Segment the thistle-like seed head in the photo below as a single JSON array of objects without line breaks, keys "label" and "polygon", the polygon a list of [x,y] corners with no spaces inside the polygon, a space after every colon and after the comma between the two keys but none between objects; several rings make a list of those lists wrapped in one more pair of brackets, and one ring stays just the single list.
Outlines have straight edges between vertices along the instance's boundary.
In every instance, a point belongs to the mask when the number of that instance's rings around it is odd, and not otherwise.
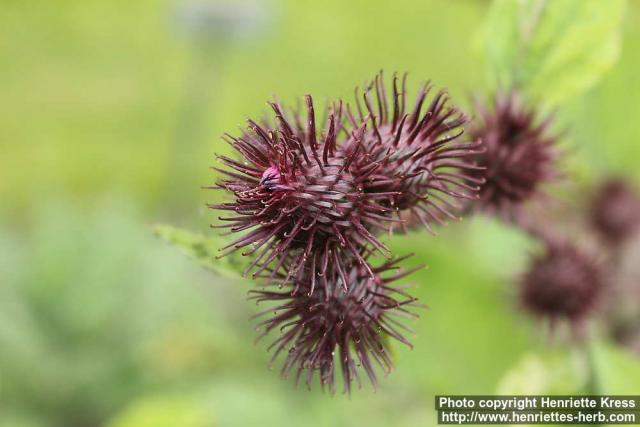
[{"label": "thistle-like seed head", "polygon": [[[455,214],[459,207],[461,199],[475,199],[480,185],[485,181],[478,173],[483,169],[473,165],[470,159],[482,152],[481,140],[469,141],[463,139],[463,126],[467,121],[466,116],[456,108],[450,105],[447,91],[440,90],[428,101],[433,86],[426,82],[417,94],[413,108],[407,107],[406,73],[400,78],[394,73],[389,97],[382,72],[371,83],[367,83],[361,100],[358,88],[356,92],[355,112],[347,106],[349,122],[353,129],[361,128],[362,124],[367,124],[363,147],[367,154],[367,159],[373,159],[379,166],[369,187],[393,194],[386,202],[402,221],[401,227],[421,223],[431,232],[433,223],[444,225],[447,219],[459,219]],[[349,153],[355,150],[354,144],[346,143],[344,150]]]},{"label": "thistle-like seed head", "polygon": [[523,204],[538,195],[541,184],[551,181],[559,176],[554,166],[558,155],[555,147],[558,137],[549,131],[552,121],[552,115],[540,119],[535,109],[525,106],[520,96],[513,90],[509,92],[499,92],[487,105],[477,104],[478,118],[470,130],[472,137],[483,140],[485,152],[478,155],[475,162],[486,169],[478,176],[484,176],[486,180],[480,191],[480,198],[470,208],[496,214],[505,219],[516,219]]},{"label": "thistle-like seed head", "polygon": [[364,129],[347,135],[343,125],[341,103],[329,109],[327,124],[323,132],[318,132],[312,97],[306,96],[307,114],[304,126],[299,114],[286,115],[279,103],[271,103],[276,117],[276,125],[269,127],[250,121],[248,131],[238,139],[227,134],[228,141],[244,158],[240,161],[224,156],[219,156],[227,168],[217,170],[228,177],[215,187],[232,193],[235,198],[232,202],[209,206],[213,208],[229,211],[232,215],[220,218],[232,232],[243,232],[242,236],[224,248],[228,253],[244,248],[244,254],[254,257],[246,272],[254,270],[254,278],[267,269],[272,277],[286,265],[285,282],[303,272],[305,265],[323,274],[331,263],[342,265],[348,258],[356,258],[373,274],[361,255],[369,251],[380,251],[388,255],[388,250],[374,235],[376,229],[385,229],[392,211],[381,202],[389,197],[389,193],[371,187],[370,182],[377,168],[373,161],[364,159],[364,150],[355,150],[349,153],[341,150],[339,138],[346,138],[355,145],[363,139]]},{"label": "thistle-like seed head", "polygon": [[364,371],[375,388],[377,381],[376,368],[381,368],[386,375],[393,367],[389,347],[389,337],[411,346],[401,331],[409,329],[398,320],[405,318],[414,318],[418,316],[410,311],[411,306],[417,306],[416,300],[401,289],[392,285],[393,281],[410,273],[396,271],[398,260],[394,260],[374,269],[374,278],[356,261],[347,266],[346,277],[348,285],[338,283],[328,294],[323,287],[311,293],[314,281],[309,272],[295,282],[294,290],[260,290],[252,292],[257,302],[270,302],[276,305],[258,316],[273,315],[260,323],[259,328],[264,327],[263,337],[270,332],[279,330],[281,334],[268,349],[273,350],[272,364],[282,352],[286,355],[281,372],[284,377],[294,372],[297,384],[303,376],[306,383],[310,388],[316,374],[323,389],[327,387],[332,394],[335,390],[336,366],[341,369],[345,392],[349,393],[353,381],[361,387],[360,370]]},{"label": "thistle-like seed head", "polygon": [[593,227],[604,240],[613,245],[619,245],[629,238],[633,236],[640,226],[640,199],[632,186],[622,179],[611,179],[603,182],[593,200],[591,208],[591,223]]},{"label": "thistle-like seed head", "polygon": [[520,296],[523,306],[533,314],[553,320],[560,319],[568,319],[574,326],[579,324],[593,311],[600,299],[603,287],[603,273],[597,262],[588,254],[569,243],[563,242],[548,242],[542,255],[533,259],[527,272],[523,275],[520,285]]}]

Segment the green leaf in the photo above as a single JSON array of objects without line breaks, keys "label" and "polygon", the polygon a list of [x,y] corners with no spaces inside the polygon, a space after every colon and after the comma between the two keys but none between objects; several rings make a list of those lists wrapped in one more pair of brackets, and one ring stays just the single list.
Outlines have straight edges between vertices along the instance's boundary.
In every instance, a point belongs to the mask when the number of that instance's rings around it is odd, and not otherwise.
[{"label": "green leaf", "polygon": [[640,358],[613,344],[595,341],[572,348],[549,350],[534,354],[527,354],[511,369],[505,374],[498,388],[499,393],[508,395],[521,394],[603,394],[614,395],[635,394],[640,387]]},{"label": "green leaf", "polygon": [[515,366],[508,370],[498,385],[498,394],[509,395],[549,395],[578,394],[582,393],[587,389],[589,381],[589,370],[588,361],[584,353],[576,350],[571,351],[567,349],[559,349],[555,350],[549,350],[539,353],[529,353],[525,355],[517,362]]},{"label": "green leaf", "polygon": [[238,253],[234,253],[219,259],[220,254],[220,249],[228,243],[221,238],[207,237],[201,234],[168,225],[159,224],[152,227],[154,234],[176,247],[207,269],[225,277],[233,279],[241,278],[241,274],[243,263],[242,256]]},{"label": "green leaf", "polygon": [[592,351],[593,363],[597,373],[598,393],[614,395],[636,394],[640,388],[640,358],[636,355],[614,346],[602,343],[593,344]]},{"label": "green leaf", "polygon": [[515,366],[508,370],[498,385],[497,393],[502,395],[635,395],[640,387],[640,358],[612,344],[595,341],[582,344],[571,349],[567,348],[547,349],[539,353],[527,353]]},{"label": "green leaf", "polygon": [[542,98],[551,105],[559,103],[592,87],[615,63],[619,56],[622,36],[621,26],[626,0],[612,0],[605,2],[598,0],[494,0],[488,14],[484,35],[484,43],[489,73],[494,84],[501,87],[515,85],[536,98]]}]

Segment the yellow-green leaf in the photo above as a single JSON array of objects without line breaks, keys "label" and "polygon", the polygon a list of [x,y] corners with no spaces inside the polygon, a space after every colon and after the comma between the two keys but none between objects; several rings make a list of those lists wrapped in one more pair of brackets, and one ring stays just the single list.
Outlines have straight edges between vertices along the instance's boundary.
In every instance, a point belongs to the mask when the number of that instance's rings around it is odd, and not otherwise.
[{"label": "yellow-green leaf", "polygon": [[514,85],[537,98],[543,99],[550,104],[557,104],[590,88],[614,65],[620,54],[622,21],[627,0],[528,0],[494,0],[490,8],[484,32],[484,47],[491,79],[496,85],[504,87]]}]

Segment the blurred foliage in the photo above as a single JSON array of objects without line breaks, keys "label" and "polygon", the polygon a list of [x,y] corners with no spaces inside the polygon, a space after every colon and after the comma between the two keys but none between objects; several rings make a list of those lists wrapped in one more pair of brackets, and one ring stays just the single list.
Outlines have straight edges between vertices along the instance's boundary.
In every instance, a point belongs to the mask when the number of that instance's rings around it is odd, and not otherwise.
[{"label": "blurred foliage", "polygon": [[[198,188],[215,178],[206,168],[214,163],[213,153],[229,150],[217,138],[224,131],[233,132],[246,116],[260,117],[274,93],[288,105],[305,92],[322,97],[350,96],[354,86],[380,69],[410,71],[414,88],[422,78],[449,88],[455,101],[467,104],[466,94],[485,91],[481,62],[470,51],[479,28],[509,3],[474,0],[323,1],[265,0],[255,9],[261,25],[248,37],[235,33],[202,43],[180,27],[186,2],[69,0],[64,2],[6,0],[0,9],[0,130],[0,201],[0,427],[162,426],[330,425],[409,426],[434,424],[433,394],[487,394],[506,383],[535,386],[538,373],[561,369],[571,352],[558,350],[557,356],[548,356],[537,324],[518,312],[509,283],[518,273],[533,243],[514,230],[482,218],[444,228],[437,237],[420,234],[400,237],[389,243],[397,254],[415,252],[412,262],[431,266],[407,279],[420,300],[430,306],[413,325],[415,350],[395,348],[396,370],[375,394],[365,388],[348,398],[298,390],[267,368],[266,342],[253,345],[255,332],[247,319],[259,309],[244,301],[250,285],[204,271],[153,237],[150,224],[164,222],[202,230],[202,234],[161,226],[154,229],[166,241],[179,242],[207,268],[217,245],[215,231],[204,230],[212,215],[198,215],[197,207],[220,196]],[[630,2],[624,14],[621,38],[614,25],[624,10],[617,0],[596,9],[592,1],[548,1],[556,19],[542,22],[527,71],[536,96],[550,100],[572,99],[557,113],[561,126],[567,127],[573,178],[586,185],[611,170],[640,179],[640,121],[628,119],[640,115],[640,3]],[[601,388],[610,392],[637,390],[637,358],[604,344],[592,350]],[[498,48],[515,40],[503,35],[511,26],[484,33]],[[579,380],[585,375],[578,361],[573,367]],[[553,39],[551,56],[542,50]],[[567,19],[561,32],[557,22]]]},{"label": "blurred foliage", "polygon": [[583,352],[565,348],[555,348],[539,354],[525,354],[505,375],[498,385],[496,393],[504,395],[568,395],[591,394],[587,388],[589,383],[588,374],[589,370],[588,361]]},{"label": "blurred foliage", "polygon": [[216,417],[208,411],[206,406],[195,399],[182,395],[176,395],[172,396],[158,396],[145,398],[137,401],[114,421],[109,423],[107,427],[173,427],[177,426],[186,427],[212,427],[217,424],[213,421]]},{"label": "blurred foliage", "polygon": [[632,395],[636,393],[640,384],[640,363],[635,355],[601,342],[593,342],[579,348],[571,348],[555,347],[536,353],[525,354],[517,364],[508,371],[498,385],[497,393],[503,395],[551,395],[559,396],[582,395]]},{"label": "blurred foliage", "polygon": [[613,394],[628,395],[637,393],[640,382],[640,365],[637,356],[626,351],[608,344],[597,343],[593,345],[592,355],[594,367],[596,374],[596,391],[603,394]]},{"label": "blurred foliage", "polygon": [[[135,395],[157,384],[178,384],[188,381],[199,381],[198,376],[216,366],[227,366],[233,360],[235,336],[231,328],[220,329],[209,326],[221,322],[226,313],[213,310],[215,297],[222,292],[198,288],[194,279],[185,280],[189,270],[169,253],[158,246],[128,203],[109,199],[99,206],[88,219],[59,204],[44,204],[31,221],[29,235],[21,239],[6,229],[0,230],[0,257],[2,261],[3,285],[0,289],[0,353],[1,408],[16,412],[35,413],[53,425],[80,426],[97,424]],[[248,313],[237,314],[245,325]],[[242,308],[243,301],[240,297],[236,303]]]}]

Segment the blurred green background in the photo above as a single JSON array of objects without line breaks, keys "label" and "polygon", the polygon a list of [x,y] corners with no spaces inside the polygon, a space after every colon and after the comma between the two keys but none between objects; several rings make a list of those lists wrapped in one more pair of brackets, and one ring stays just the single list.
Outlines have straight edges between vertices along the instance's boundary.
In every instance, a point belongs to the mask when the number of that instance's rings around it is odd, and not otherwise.
[{"label": "blurred green background", "polygon": [[[397,347],[395,370],[374,394],[367,385],[349,397],[299,389],[267,367],[266,343],[254,344],[255,331],[249,319],[257,307],[245,301],[249,283],[233,283],[211,275],[152,235],[150,224],[169,223],[204,232],[217,215],[203,208],[218,195],[199,188],[213,182],[214,153],[229,151],[218,137],[225,131],[235,133],[247,117],[261,117],[273,95],[289,104],[309,92],[319,101],[352,94],[353,87],[381,70],[411,72],[413,88],[423,79],[448,87],[455,101],[467,106],[469,94],[486,90],[485,68],[474,44],[490,2],[478,0],[432,1],[404,0],[274,0],[257,3],[97,0],[2,0],[0,8],[0,427],[78,426],[139,427],[195,427],[267,425],[412,426],[435,424],[434,394],[492,394],[506,383],[527,384],[527,376],[540,377],[535,356],[550,347],[538,324],[517,310],[509,282],[521,269],[532,244],[518,233],[484,218],[452,225],[433,238],[422,233],[393,240],[395,253],[416,252],[414,263],[426,262],[431,268],[410,277],[414,293],[430,307],[415,324],[414,350]],[[625,14],[621,59],[599,84],[571,101],[558,112],[560,127],[568,128],[571,180],[567,195],[614,171],[640,180],[640,20],[640,2],[631,2]],[[628,382],[614,392],[640,392],[640,383]],[[521,379],[511,369],[523,365]]]}]

